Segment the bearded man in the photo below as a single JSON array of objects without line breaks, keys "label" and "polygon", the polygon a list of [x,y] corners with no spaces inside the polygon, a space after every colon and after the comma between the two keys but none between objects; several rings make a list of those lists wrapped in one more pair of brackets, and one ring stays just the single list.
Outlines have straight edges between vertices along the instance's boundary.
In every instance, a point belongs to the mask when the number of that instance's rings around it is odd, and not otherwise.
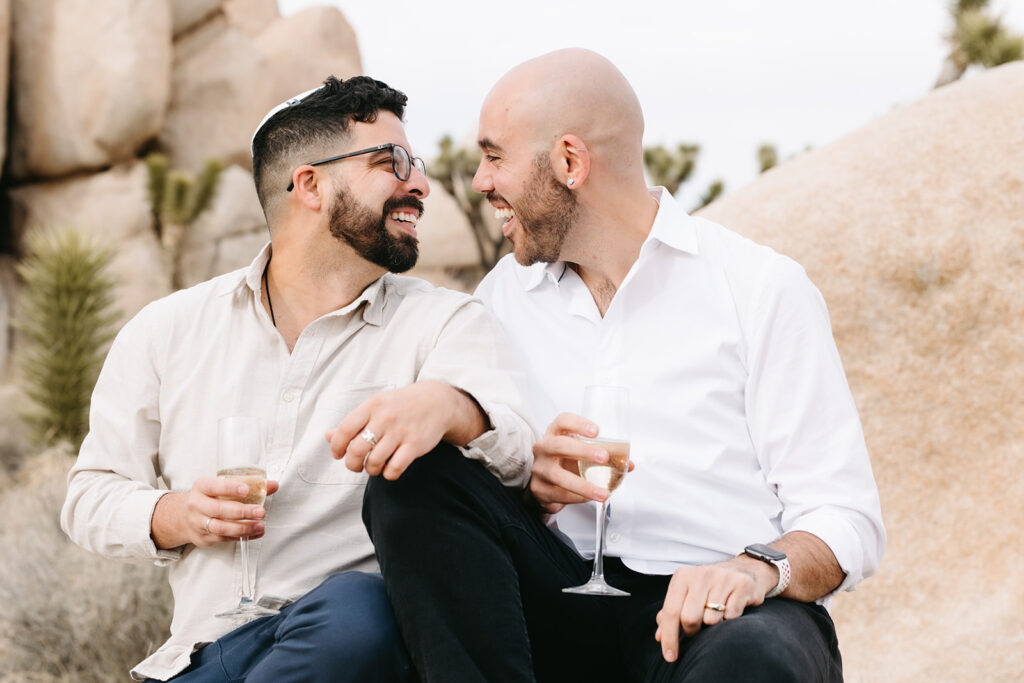
[{"label": "bearded man", "polygon": [[[473,183],[492,203],[515,250],[484,279],[477,292],[502,323],[528,377],[534,416],[549,429],[535,445],[529,507],[491,483],[480,468],[451,458],[423,462],[399,482],[372,482],[364,503],[386,583],[413,659],[426,681],[840,681],[843,669],[827,602],[875,572],[885,544],[879,501],[859,420],[833,340],[824,301],[797,263],[708,221],[686,215],[664,188],[647,188],[642,163],[643,113],[628,81],[606,58],[582,49],[553,52],[518,66],[498,81],[483,103],[478,129],[482,159]],[[608,584],[629,594],[603,598],[562,592],[590,577],[595,543],[594,501],[608,501],[610,491],[580,475],[579,463],[608,464],[610,453],[597,442],[602,426],[577,414],[586,384],[618,385],[629,389],[632,470],[610,499],[605,569]]]},{"label": "bearded man", "polygon": [[[477,300],[394,274],[412,268],[417,258],[416,226],[429,190],[422,162],[410,154],[402,120],[407,96],[367,76],[341,81],[331,77],[323,86],[276,107],[258,128],[252,143],[254,179],[271,238],[249,266],[151,303],[121,330],[107,358],[93,396],[89,432],[71,474],[61,525],[76,543],[110,557],[148,559],[168,567],[175,605],[170,640],[131,672],[136,679],[199,681],[400,681],[413,676],[396,630],[370,542],[358,516],[368,475],[394,480],[416,459],[451,456],[479,461],[499,483],[522,486],[529,474],[532,431],[522,417],[520,374],[509,367],[500,328]],[[218,417],[251,416],[262,419],[269,498],[265,505],[244,504],[248,486],[215,477]],[[239,538],[248,537],[257,603],[281,610],[240,626],[217,615],[237,604],[242,577]]]}]

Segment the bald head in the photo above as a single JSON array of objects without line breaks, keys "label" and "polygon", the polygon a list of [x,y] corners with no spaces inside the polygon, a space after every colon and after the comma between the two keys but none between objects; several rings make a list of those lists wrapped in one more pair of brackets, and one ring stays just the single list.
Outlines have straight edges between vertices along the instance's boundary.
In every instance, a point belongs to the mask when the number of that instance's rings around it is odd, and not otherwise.
[{"label": "bald head", "polygon": [[501,78],[488,95],[483,105],[482,118],[489,117],[503,130],[515,130],[540,152],[561,136],[571,134],[578,136],[586,144],[593,163],[605,166],[612,172],[642,173],[642,139],[644,126],[643,115],[638,98],[623,74],[607,59],[589,50],[574,48],[549,53],[518,65]]}]

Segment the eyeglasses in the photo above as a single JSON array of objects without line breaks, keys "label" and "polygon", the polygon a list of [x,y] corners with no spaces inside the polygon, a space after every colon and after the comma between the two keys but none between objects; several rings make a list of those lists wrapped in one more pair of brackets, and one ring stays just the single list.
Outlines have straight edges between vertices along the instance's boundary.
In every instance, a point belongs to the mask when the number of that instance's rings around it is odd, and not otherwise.
[{"label": "eyeglasses", "polygon": [[[387,143],[374,147],[339,155],[308,163],[309,166],[315,166],[352,157],[390,149],[390,157],[394,174],[401,181],[407,181],[410,177],[413,166],[421,173],[426,174],[425,164],[420,157],[411,157],[409,152],[403,147],[395,143]],[[285,191],[291,192],[295,185],[291,181]]]}]

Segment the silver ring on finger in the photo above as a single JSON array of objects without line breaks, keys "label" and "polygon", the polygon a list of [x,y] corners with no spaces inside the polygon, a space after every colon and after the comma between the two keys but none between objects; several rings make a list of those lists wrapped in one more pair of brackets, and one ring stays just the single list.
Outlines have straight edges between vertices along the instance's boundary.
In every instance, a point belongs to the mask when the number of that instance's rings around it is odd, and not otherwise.
[{"label": "silver ring on finger", "polygon": [[213,518],[212,517],[208,517],[205,522],[204,526],[204,530],[206,534],[213,534],[210,530],[210,522],[211,522]]},{"label": "silver ring on finger", "polygon": [[370,444],[371,449],[377,445],[378,440],[376,435],[368,428],[364,428],[364,429],[360,435],[360,437]]},{"label": "silver ring on finger", "polygon": [[721,613],[725,611],[726,607],[724,604],[720,603],[709,602],[705,604],[705,608]]}]

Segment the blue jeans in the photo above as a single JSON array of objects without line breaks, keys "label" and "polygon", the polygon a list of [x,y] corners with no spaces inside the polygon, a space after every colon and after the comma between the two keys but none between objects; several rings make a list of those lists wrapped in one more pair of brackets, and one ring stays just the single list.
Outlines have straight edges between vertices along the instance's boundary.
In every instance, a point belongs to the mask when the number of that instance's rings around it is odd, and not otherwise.
[{"label": "blue jeans", "polygon": [[230,682],[238,681],[257,682],[363,681],[404,682],[417,680],[397,630],[381,577],[376,574],[346,572],[330,576],[317,587],[273,616],[265,617],[241,626],[193,654],[191,666],[172,680],[185,683]]}]

